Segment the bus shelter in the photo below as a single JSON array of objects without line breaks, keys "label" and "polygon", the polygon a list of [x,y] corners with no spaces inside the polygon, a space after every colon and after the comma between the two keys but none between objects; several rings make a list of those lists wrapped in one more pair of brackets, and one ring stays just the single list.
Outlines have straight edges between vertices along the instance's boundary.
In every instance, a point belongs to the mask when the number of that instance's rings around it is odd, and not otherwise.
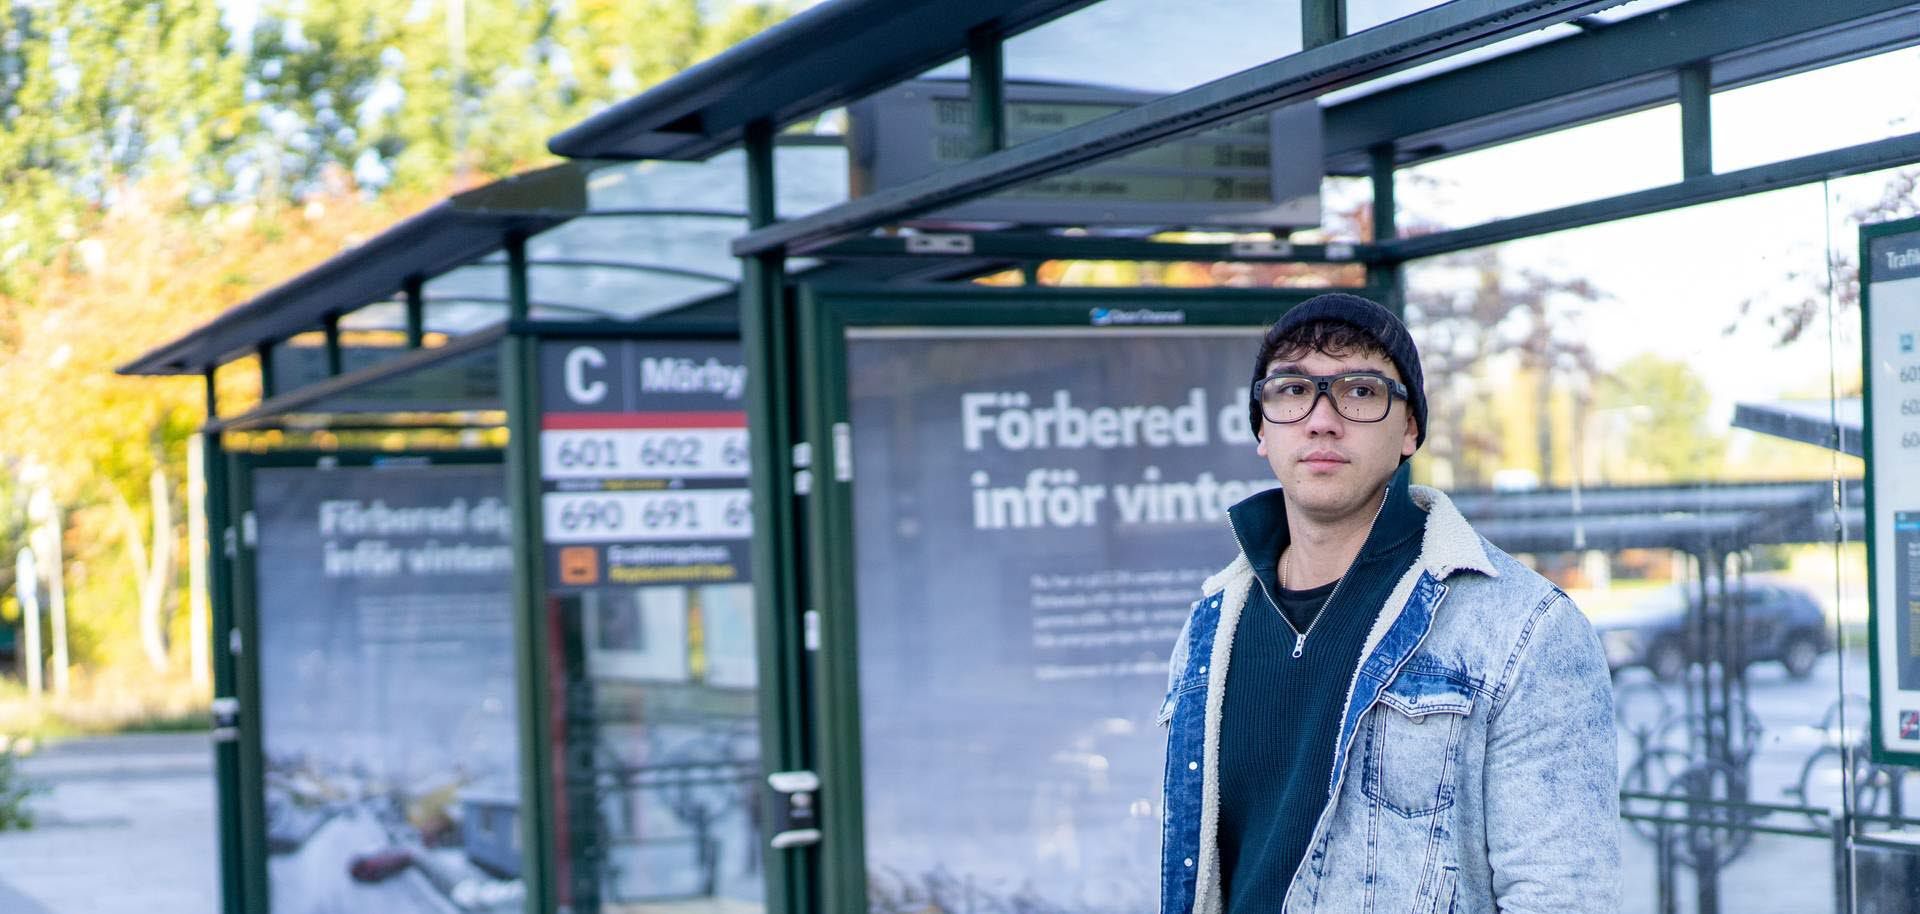
[{"label": "bus shelter", "polygon": [[[735,264],[724,243],[745,227],[744,212],[727,208],[744,170],[720,163],[561,164],[449,198],[126,365],[126,374],[203,376],[207,393],[207,511],[222,544],[215,552],[215,728],[223,898],[228,910],[307,910],[342,902],[391,910],[519,910],[543,877],[526,836],[560,834],[572,874],[612,904],[715,895],[757,898],[759,796],[756,629],[753,614]],[[840,150],[801,139],[781,145],[780,160],[815,178],[783,206],[821,206],[845,194]],[[258,397],[222,403],[219,381],[232,371],[256,373]],[[858,276],[886,279],[886,265],[866,265]],[[514,439],[535,450],[514,458]]]},{"label": "bus shelter", "polygon": [[[1409,315],[1407,270],[1445,255],[1920,163],[1920,135],[1902,133],[1736,168],[1716,167],[1715,101],[1731,92],[1920,44],[1920,6],[1887,0],[1803,4],[1762,0],[1527,0],[1224,2],[1197,14],[1132,3],[831,0],[574,127],[550,141],[584,190],[522,195],[483,211],[476,245],[437,262],[399,233],[339,258],[338,277],[389,277],[253,320],[244,308],[128,367],[131,372],[204,374],[254,355],[271,395],[256,408],[210,425],[211,444],[253,448],[252,431],[333,435],[398,419],[341,419],[350,391],[471,352],[497,359],[498,411],[474,418],[403,421],[502,449],[510,553],[519,789],[462,782],[466,857],[521,860],[519,888],[476,882],[470,900],[540,911],[1142,911],[1156,905],[1164,657],[1199,583],[1217,564],[1223,507],[1273,481],[1250,451],[1242,363],[1264,325],[1291,304],[1331,286],[1367,293]],[[1697,554],[1701,595],[1689,623],[1715,649],[1688,672],[1687,705],[1703,711],[1677,770],[1721,765],[1748,745],[1740,648],[1728,635],[1728,570],[1763,543],[1825,541],[1821,518],[1844,530],[1851,488],[1833,485],[1825,503],[1803,486],[1692,498],[1685,492],[1479,493],[1490,537],[1517,553],[1658,546]],[[1905,853],[1905,819],[1852,805],[1872,771],[1846,765],[1839,808],[1769,802],[1736,773],[1645,782],[1638,823],[1659,831],[1660,910],[1680,910],[1672,860],[1693,869],[1685,909],[1716,912],[1737,888],[1734,857],[1834,873],[1820,892],[1841,911],[1899,910],[1914,897],[1904,883],[1856,884],[1869,862]],[[1653,109],[1674,111],[1674,181],[1402,236],[1396,194],[1422,165]],[[597,177],[627,168],[641,187],[676,162],[702,171],[701,195],[659,197],[656,221],[709,198],[734,230],[645,260],[660,277],[712,262],[708,295],[594,295],[582,315],[579,272],[541,284],[541,264],[543,239],[607,245],[612,221],[592,218]],[[493,273],[505,308],[466,336],[347,375],[343,330],[361,307],[409,317],[463,264]],[[1119,19],[1137,33],[1206,22],[1213,32],[1187,34],[1218,69],[1150,90],[1037,64],[1072,32]],[[1059,264],[1134,264],[1132,276],[1198,269],[1204,289],[1060,283]],[[257,823],[231,840],[241,898],[265,900],[271,836]],[[271,383],[295,334],[317,333],[326,377],[284,394]],[[1318,234],[1334,185],[1363,193],[1356,238]],[[248,781],[248,715],[261,705],[229,665],[221,696],[239,699],[238,784]],[[244,492],[236,488],[214,522],[247,542]],[[313,469],[375,463],[371,455],[298,454]],[[833,154],[833,192],[791,152]],[[669,388],[700,402],[668,409],[646,398]],[[397,859],[375,855],[353,863],[376,877]],[[365,268],[383,250],[397,263],[387,275]],[[251,786],[236,808],[275,801]],[[389,804],[385,822],[423,818]]]}]

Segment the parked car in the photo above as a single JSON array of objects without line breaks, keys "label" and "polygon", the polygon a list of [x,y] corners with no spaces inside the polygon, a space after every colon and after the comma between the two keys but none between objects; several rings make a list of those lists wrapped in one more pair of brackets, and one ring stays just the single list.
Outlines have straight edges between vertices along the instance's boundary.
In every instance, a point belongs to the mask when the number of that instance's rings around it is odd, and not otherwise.
[{"label": "parked car", "polygon": [[397,846],[387,846],[353,856],[349,863],[349,875],[356,881],[366,883],[383,882],[415,863],[412,853],[405,848]]},{"label": "parked car", "polygon": [[[1830,625],[1815,598],[1802,586],[1778,580],[1749,578],[1742,589],[1730,594],[1730,618],[1745,616],[1741,642],[1747,663],[1778,661],[1794,679],[1806,678],[1820,657],[1834,648]],[[1671,681],[1682,677],[1689,663],[1700,656],[1699,644],[1689,630],[1689,613],[1699,598],[1697,583],[1664,588],[1618,613],[1594,620],[1613,673],[1630,666],[1645,666],[1660,680]]]}]

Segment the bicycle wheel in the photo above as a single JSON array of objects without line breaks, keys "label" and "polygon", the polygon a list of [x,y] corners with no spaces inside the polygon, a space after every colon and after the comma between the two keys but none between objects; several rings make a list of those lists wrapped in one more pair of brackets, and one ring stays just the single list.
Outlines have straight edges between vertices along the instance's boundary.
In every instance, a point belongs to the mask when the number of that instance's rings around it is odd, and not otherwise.
[{"label": "bicycle wheel", "polygon": [[[1676,780],[1693,764],[1691,757],[1682,750],[1669,747],[1653,746],[1640,754],[1621,777],[1622,792],[1631,794],[1666,795],[1671,793]],[[1643,839],[1650,843],[1658,843],[1661,828],[1658,824],[1628,818],[1629,826]],[[1675,815],[1665,801],[1659,801],[1656,815]],[[1647,801],[1639,801],[1639,805],[1644,805]]]},{"label": "bicycle wheel", "polygon": [[[1821,746],[1808,757],[1794,786],[1786,791],[1807,807],[1805,814],[1816,827],[1823,827],[1844,808],[1846,756],[1837,746]],[[1876,776],[1872,763],[1864,752],[1856,751],[1851,754],[1854,791],[1852,810],[1857,814],[1872,814],[1879,808],[1886,778]]]}]

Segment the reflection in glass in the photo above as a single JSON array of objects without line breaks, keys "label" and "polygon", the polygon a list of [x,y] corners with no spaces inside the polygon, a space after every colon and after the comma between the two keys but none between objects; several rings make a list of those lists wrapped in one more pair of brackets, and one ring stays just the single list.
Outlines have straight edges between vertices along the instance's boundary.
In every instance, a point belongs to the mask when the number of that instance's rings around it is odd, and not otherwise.
[{"label": "reflection in glass", "polygon": [[1349,34],[1363,30],[1431,8],[1442,5],[1446,0],[1345,0],[1347,30]]},{"label": "reflection in glass", "polygon": [[1300,5],[1292,0],[1207,0],[1176,6],[1153,0],[1105,0],[1008,39],[1004,48],[1006,76],[1012,79],[1136,89],[1162,95],[1181,91],[1300,51]]},{"label": "reflection in glass", "polygon": [[639,912],[686,905],[688,910],[750,912],[764,907],[764,864],[758,796],[759,763],[750,584],[605,587],[553,598],[549,604],[558,624],[560,667],[567,677],[560,707],[564,770],[557,773],[563,829],[564,895],[575,912]]}]

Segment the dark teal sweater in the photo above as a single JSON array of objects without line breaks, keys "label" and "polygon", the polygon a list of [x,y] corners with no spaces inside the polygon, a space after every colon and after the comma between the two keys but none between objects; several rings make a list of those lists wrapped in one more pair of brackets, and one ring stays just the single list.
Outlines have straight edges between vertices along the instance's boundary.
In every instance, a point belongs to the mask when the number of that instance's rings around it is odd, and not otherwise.
[{"label": "dark teal sweater", "polygon": [[[1282,492],[1276,489],[1254,495],[1229,509],[1231,524],[1257,575],[1235,633],[1221,726],[1219,843],[1223,892],[1228,914],[1265,914],[1279,908],[1328,799],[1334,749],[1345,699],[1367,634],[1393,587],[1418,558],[1426,515],[1410,500],[1405,465],[1391,480],[1386,503],[1365,545],[1316,625],[1306,617],[1295,623],[1309,635],[1300,658],[1291,657],[1297,637],[1268,595],[1278,595],[1277,558],[1288,537]],[[1309,613],[1325,596],[1307,590],[1280,599]]]}]

